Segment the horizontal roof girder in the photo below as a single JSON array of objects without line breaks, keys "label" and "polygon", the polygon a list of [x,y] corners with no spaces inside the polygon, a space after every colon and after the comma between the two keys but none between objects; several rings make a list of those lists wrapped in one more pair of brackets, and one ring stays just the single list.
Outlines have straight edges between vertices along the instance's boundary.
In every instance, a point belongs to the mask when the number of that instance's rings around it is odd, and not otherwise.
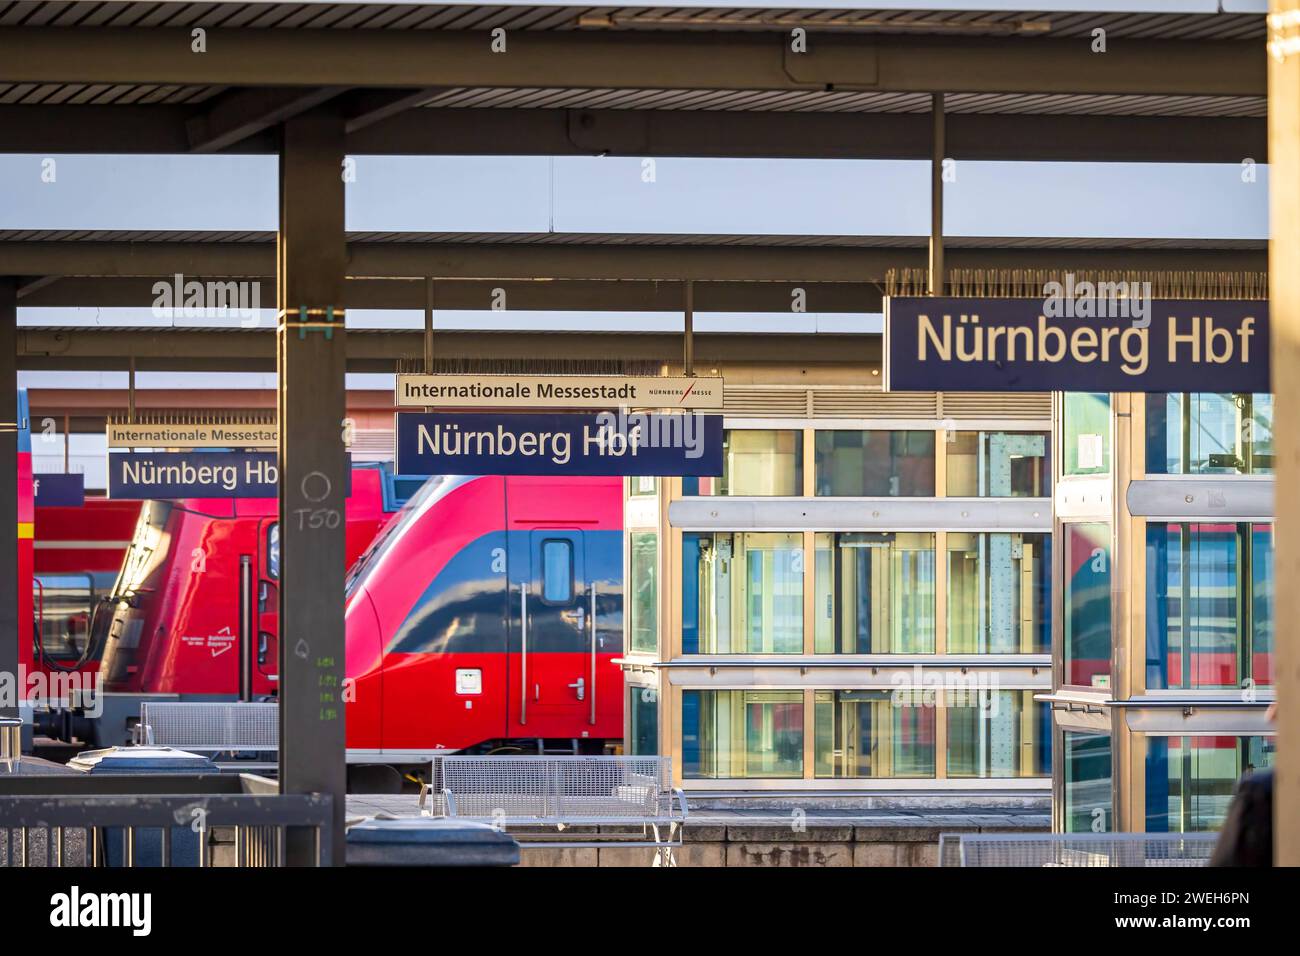
[{"label": "horizontal roof girder", "polygon": [[210,29],[203,54],[193,52],[190,30],[170,28],[135,29],[0,27],[0,82],[288,86],[786,90],[797,89],[860,89],[906,92],[933,92],[1266,95],[1266,58],[1264,42],[1112,39],[1105,53],[1093,53],[1089,39],[814,35],[806,53],[793,52],[785,34],[721,36],[689,31],[606,33],[592,31],[512,32],[505,52],[494,52],[491,35],[482,31],[270,29]]},{"label": "horizontal roof girder", "polygon": [[[925,243],[901,239],[876,245],[698,245],[694,244],[502,242],[457,243],[432,241],[348,242],[348,275],[356,279],[419,278],[521,280],[698,280],[702,282],[880,282],[890,268],[915,268],[925,265]],[[274,242],[224,242],[0,241],[0,275],[168,279],[178,273],[188,277],[271,277],[274,273]],[[1264,245],[1253,248],[1133,248],[1125,241],[1089,248],[1033,248],[1023,241],[1007,240],[976,249],[950,237],[947,250],[948,268],[1039,268],[1223,271],[1262,271],[1268,267]],[[39,289],[53,291],[60,283]]]},{"label": "horizontal roof girder", "polygon": [[[930,114],[838,112],[410,108],[425,93],[394,99],[391,114],[375,104],[346,138],[351,155],[538,155],[870,159],[929,159]],[[1153,116],[950,113],[947,117],[947,155],[960,160],[1191,162],[1240,162],[1243,157],[1267,155],[1265,119],[1251,116]],[[265,126],[276,107],[272,103],[237,114],[232,104],[197,116],[191,108],[168,106],[42,106],[0,105],[0,153],[184,153],[198,145],[230,152],[275,153],[276,131]]]},{"label": "horizontal roof girder", "polygon": [[[18,368],[36,370],[125,370],[133,357],[136,370],[275,371],[275,334],[270,331],[197,331],[178,333],[126,329],[44,330],[18,329]],[[676,334],[643,333],[614,336],[597,334],[458,332],[436,332],[435,355],[471,359],[607,359],[615,347],[621,360],[680,361],[683,337]],[[836,363],[881,361],[879,336],[809,335],[762,335],[695,333],[697,370],[713,362]],[[423,332],[406,332],[350,332],[347,337],[348,371],[392,372],[397,360],[423,356]]]}]

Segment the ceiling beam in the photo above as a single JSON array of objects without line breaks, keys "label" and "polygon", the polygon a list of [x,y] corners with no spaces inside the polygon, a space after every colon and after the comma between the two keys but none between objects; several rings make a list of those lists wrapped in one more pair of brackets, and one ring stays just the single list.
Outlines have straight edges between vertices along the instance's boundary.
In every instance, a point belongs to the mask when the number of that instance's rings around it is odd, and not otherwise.
[{"label": "ceiling beam", "polygon": [[[348,243],[348,275],[355,279],[420,279],[427,276],[448,280],[698,280],[702,282],[880,282],[890,268],[919,267],[926,261],[921,237],[901,238],[876,246],[822,245],[733,245],[655,244],[610,241],[602,244],[525,242],[461,243],[426,241]],[[180,274],[193,278],[260,278],[270,283],[274,272],[274,242],[132,242],[128,241],[0,241],[0,275],[135,278],[156,282]],[[949,268],[1026,268],[1227,271],[1265,271],[1267,255],[1263,248],[1226,248],[1212,244],[1188,248],[1125,248],[1119,240],[1112,248],[1017,248],[1013,239],[998,247],[972,247],[950,237],[948,249]]]},{"label": "ceiling beam", "polygon": [[[137,371],[275,371],[275,334],[270,331],[194,331],[181,334],[143,330],[18,330],[18,367],[27,370],[121,370],[134,358]],[[435,334],[435,355],[447,358],[500,359],[607,359],[615,349],[621,360],[680,362],[681,335],[669,334],[594,334],[458,332],[445,331]],[[878,363],[881,355],[879,335],[763,335],[695,333],[697,370],[714,363],[767,362],[787,365],[801,363]],[[423,332],[360,332],[348,331],[348,371],[392,372],[398,359],[413,359],[423,356]]]},{"label": "ceiling beam", "polygon": [[[432,91],[371,91],[349,93],[342,102],[349,112],[347,150],[352,155],[498,155],[889,159],[929,159],[930,114],[632,110],[460,109],[416,108]],[[1208,117],[949,113],[946,151],[957,160],[1185,162],[1240,162],[1245,156],[1266,157],[1266,119],[1246,116]],[[244,111],[237,117],[234,103],[196,116],[171,106],[0,106],[0,153],[178,153],[200,146],[209,151],[274,153],[276,132],[264,126],[271,116],[269,103],[260,113],[249,104],[257,91],[246,91],[236,101]],[[293,105],[304,106],[319,95],[314,89]]]},{"label": "ceiling beam", "polygon": [[[511,311],[633,312],[682,312],[682,283],[639,280],[460,280],[443,280],[436,285],[436,309],[486,311],[501,308]],[[797,288],[804,290],[798,300],[807,312],[851,313],[878,312],[882,309],[882,285],[871,282],[696,282],[694,305],[698,312],[735,312],[790,313]],[[23,308],[150,308],[156,300],[153,278],[81,278],[73,277],[33,292],[20,300]],[[424,310],[425,280],[348,279],[343,304],[347,309]],[[274,279],[258,279],[260,308],[271,309],[276,300]]]},{"label": "ceiling beam", "polygon": [[235,91],[221,96],[210,108],[186,121],[186,132],[192,153],[210,153],[223,151],[335,97],[343,90],[339,87],[291,88],[252,88]]},{"label": "ceiling beam", "polygon": [[813,35],[806,53],[792,52],[786,34],[726,34],[677,31],[610,33],[591,31],[514,31],[508,35],[506,52],[494,52],[492,36],[482,31],[209,28],[204,53],[194,53],[189,28],[104,28],[0,27],[0,82],[280,86],[567,88],[592,89],[817,90],[840,89],[904,92],[1061,93],[1259,96],[1267,94],[1265,42],[1112,38],[1104,55],[1091,52],[1091,38],[1013,38],[845,35]]}]

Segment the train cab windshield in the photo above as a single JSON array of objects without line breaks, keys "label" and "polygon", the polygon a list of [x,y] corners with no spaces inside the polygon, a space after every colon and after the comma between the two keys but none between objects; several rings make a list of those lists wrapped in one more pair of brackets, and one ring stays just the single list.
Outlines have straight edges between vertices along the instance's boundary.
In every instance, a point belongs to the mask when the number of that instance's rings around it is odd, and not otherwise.
[{"label": "train cab windshield", "polygon": [[471,480],[468,476],[436,475],[428,478],[403,506],[397,515],[378,534],[349,571],[345,584],[345,598],[350,599],[357,587],[363,583],[380,563],[382,558],[424,512],[453,489]]}]

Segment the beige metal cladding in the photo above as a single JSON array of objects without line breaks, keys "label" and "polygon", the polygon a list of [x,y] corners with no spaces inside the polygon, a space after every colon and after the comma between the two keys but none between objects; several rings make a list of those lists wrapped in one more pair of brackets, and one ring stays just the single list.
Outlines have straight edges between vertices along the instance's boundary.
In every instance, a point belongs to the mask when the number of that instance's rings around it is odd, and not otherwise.
[{"label": "beige metal cladding", "polygon": [[942,419],[997,421],[1049,420],[1051,416],[1050,394],[1037,392],[998,393],[886,392],[877,388],[845,386],[753,386],[728,384],[724,400],[724,414],[732,418],[853,419],[937,421]]}]

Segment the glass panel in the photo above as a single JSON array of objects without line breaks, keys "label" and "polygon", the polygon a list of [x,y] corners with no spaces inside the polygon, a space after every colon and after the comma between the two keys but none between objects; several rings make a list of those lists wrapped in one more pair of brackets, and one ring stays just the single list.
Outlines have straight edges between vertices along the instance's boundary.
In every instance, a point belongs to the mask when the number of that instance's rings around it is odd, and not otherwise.
[{"label": "glass panel", "polygon": [[1237,779],[1244,774],[1273,766],[1277,739],[1271,736],[1228,736],[1162,737],[1148,736],[1145,775],[1147,832],[1194,832],[1213,831],[1221,828]]},{"label": "glass panel", "polygon": [[1088,475],[1109,473],[1110,467],[1110,399],[1108,393],[1066,393],[1063,398],[1063,474],[1068,475]]},{"label": "glass panel", "polygon": [[817,653],[865,654],[928,653],[935,652],[935,536],[931,533],[820,533],[815,536],[815,649]]},{"label": "glass panel", "polygon": [[630,497],[649,496],[654,496],[657,492],[657,478],[652,476],[634,476],[628,478],[628,494]]},{"label": "glass panel", "polygon": [[801,778],[803,774],[803,691],[731,691],[685,690],[682,694],[682,747],[684,776],[689,779],[712,778]]},{"label": "glass panel", "polygon": [[629,738],[627,742],[629,755],[655,755],[659,753],[658,744],[658,692],[656,688],[628,685],[628,709],[630,729]]},{"label": "glass panel", "polygon": [[1064,735],[1064,825],[1066,833],[1111,832],[1113,828],[1111,739],[1109,734],[1096,734],[1066,731]]},{"label": "glass panel", "polygon": [[947,535],[948,587],[947,653],[956,654],[991,653],[1050,653],[1050,536],[1042,533],[977,533],[951,532]]},{"label": "glass panel", "polygon": [[1045,497],[1051,494],[1051,475],[1049,457],[1050,433],[982,432],[951,432],[946,443],[947,495],[961,497]]},{"label": "glass panel", "polygon": [[684,496],[705,495],[756,496],[803,496],[803,433],[798,430],[763,430],[735,429],[724,432],[724,474],[719,478],[683,478],[683,492]]},{"label": "glass panel", "polygon": [[279,580],[280,572],[280,539],[278,522],[270,525],[268,530],[267,551],[268,577]]},{"label": "glass panel", "polygon": [[803,652],[803,579],[804,557],[801,533],[691,533],[683,534],[683,653],[714,654],[741,653],[762,654],[799,653]]},{"label": "glass panel", "polygon": [[1272,398],[1270,394],[1225,393],[1149,393],[1146,398],[1147,460],[1146,471],[1151,474],[1270,474],[1274,467]]},{"label": "glass panel", "polygon": [[629,563],[630,591],[629,616],[630,648],[632,652],[655,654],[658,648],[657,633],[657,604],[658,538],[656,533],[629,533]]},{"label": "glass panel", "polygon": [[1049,776],[1051,771],[1050,749],[1051,733],[1051,718],[1048,704],[1033,702],[1033,690],[992,690],[972,688],[945,691],[947,727],[947,774],[949,778],[963,777],[1003,778]]},{"label": "glass panel", "polygon": [[572,547],[570,541],[554,539],[545,541],[542,546],[543,580],[543,600],[553,603],[568,603],[572,598]]},{"label": "glass panel", "polygon": [[80,659],[88,644],[92,616],[98,600],[92,575],[83,574],[42,574],[35,577],[34,600],[35,615],[38,625],[34,630],[36,643],[34,658],[39,662],[42,658],[66,663]]},{"label": "glass panel", "polygon": [[1064,548],[1064,682],[1070,686],[1109,687],[1111,652],[1110,529],[1105,523],[1077,523],[1063,525]]},{"label": "glass panel", "polygon": [[1167,523],[1149,522],[1147,528],[1147,685],[1149,689],[1231,688],[1272,682],[1272,592],[1273,540],[1271,524]]},{"label": "glass panel", "polygon": [[933,496],[935,492],[935,435],[933,431],[817,431],[816,436],[816,495],[824,496]]},{"label": "glass panel", "polygon": [[933,777],[935,773],[935,706],[924,704],[922,692],[871,690],[817,691],[815,695],[815,777],[878,778]]}]

